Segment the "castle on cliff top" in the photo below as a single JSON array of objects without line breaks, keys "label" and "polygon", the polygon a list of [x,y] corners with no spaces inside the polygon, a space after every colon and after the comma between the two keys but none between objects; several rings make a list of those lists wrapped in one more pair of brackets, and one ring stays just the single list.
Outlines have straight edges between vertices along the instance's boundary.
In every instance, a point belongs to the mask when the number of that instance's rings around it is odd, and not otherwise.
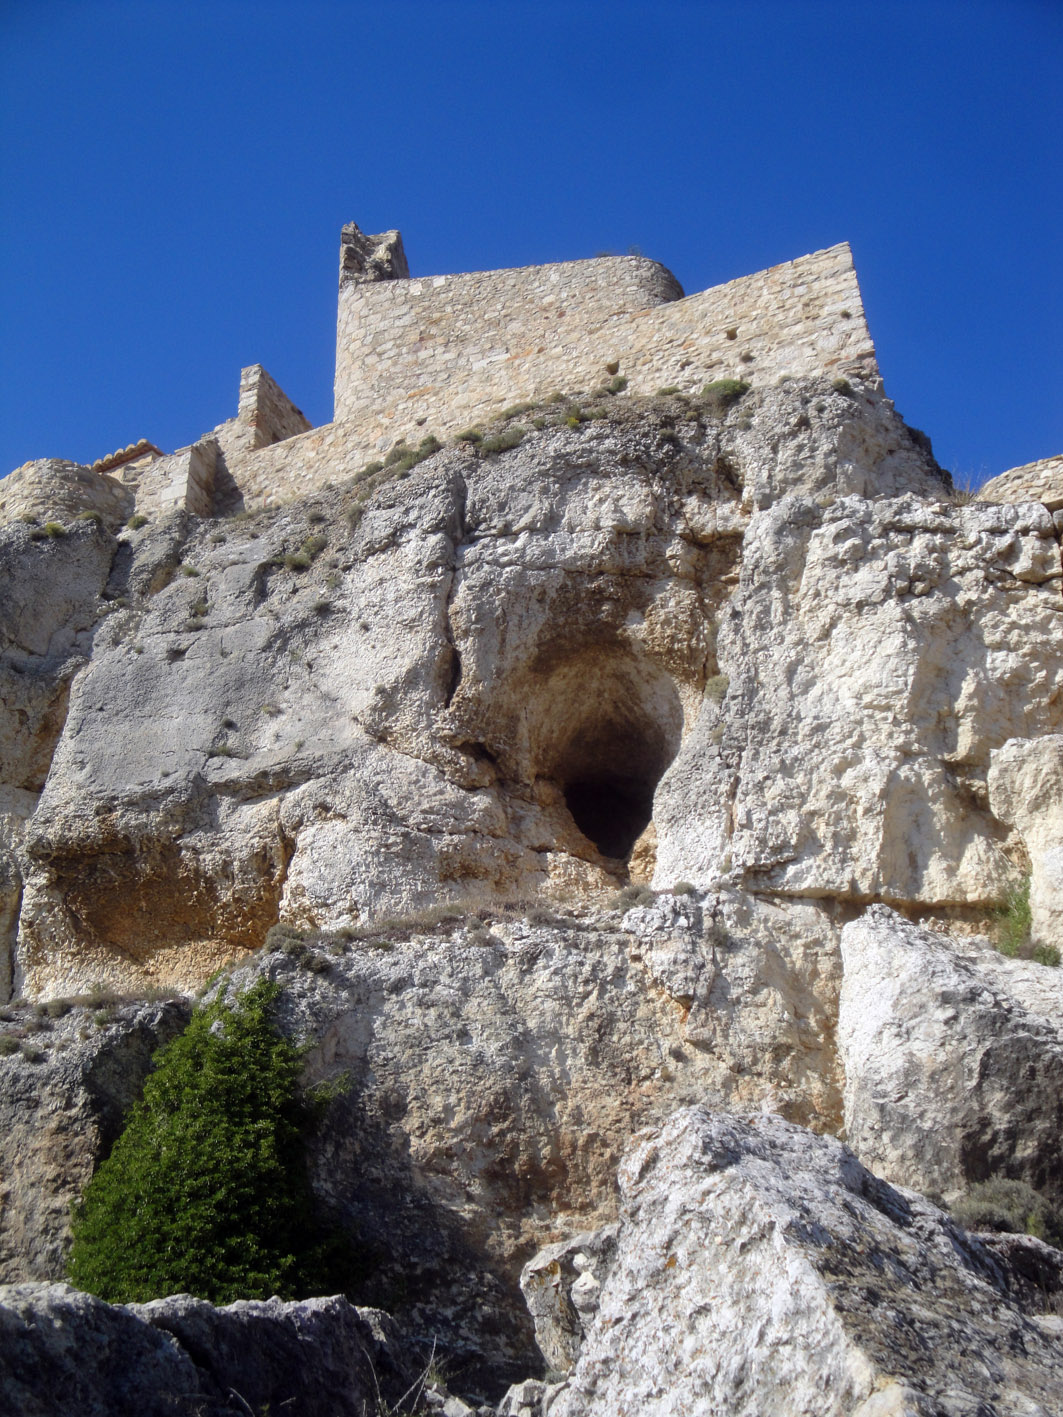
[{"label": "castle on cliff top", "polygon": [[[631,393],[695,392],[708,382],[735,378],[755,386],[788,377],[824,376],[878,381],[878,369],[849,247],[842,243],[687,297],[670,270],[640,255],[612,256],[513,269],[411,278],[399,231],[367,236],[352,222],[341,235],[333,422],[315,429],[260,364],[242,370],[236,415],[187,447],[167,455],[145,439],[97,461],[91,469],[52,460],[27,464],[0,483],[0,516],[12,516],[39,497],[43,480],[54,502],[57,482],[70,484],[68,502],[116,516],[123,508],[154,516],[180,507],[203,516],[267,507],[355,474],[402,443],[454,434],[515,404],[593,388],[618,373]],[[1008,501],[1035,483],[1063,481],[1057,458],[994,478]]]}]

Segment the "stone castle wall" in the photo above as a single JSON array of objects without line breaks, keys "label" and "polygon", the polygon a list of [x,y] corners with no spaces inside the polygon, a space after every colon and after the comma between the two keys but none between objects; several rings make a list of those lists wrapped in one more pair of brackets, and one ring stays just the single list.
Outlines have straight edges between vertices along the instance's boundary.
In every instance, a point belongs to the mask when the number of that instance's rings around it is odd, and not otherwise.
[{"label": "stone castle wall", "polygon": [[736,377],[754,385],[823,373],[877,375],[877,367],[849,247],[844,243],[687,297],[665,267],[639,256],[609,257],[506,270],[413,279],[407,276],[398,233],[365,238],[353,227],[343,229],[346,253],[354,232],[371,257],[341,266],[335,387],[336,421],[315,430],[260,364],[242,370],[238,414],[184,450],[157,457],[157,449],[121,470],[121,480],[136,493],[137,511],[156,517],[180,506],[201,516],[274,504],[353,474],[403,440],[413,444],[430,432],[442,438],[489,419],[513,403],[544,399],[554,392],[591,395],[618,370],[631,393],[652,394],[666,386],[694,393],[707,382]]},{"label": "stone castle wall", "polygon": [[1010,469],[987,481],[977,494],[980,501],[1013,503],[1029,501],[1041,502],[1054,512],[1063,509],[1063,455],[1058,455]]},{"label": "stone castle wall", "polygon": [[436,391],[449,396],[458,417],[469,417],[493,403],[558,385],[564,356],[576,356],[582,366],[591,352],[598,370],[611,356],[613,326],[634,311],[648,310],[682,297],[682,288],[666,268],[645,258],[628,256],[417,279],[341,283],[338,308],[335,395],[335,421],[360,421]]},{"label": "stone castle wall", "polygon": [[562,392],[589,392],[611,378],[607,367],[615,363],[633,393],[650,394],[667,385],[690,392],[721,378],[740,378],[753,385],[823,372],[878,374],[849,246],[842,244],[686,298],[666,268],[639,257],[622,257],[465,275],[344,284],[341,288],[337,346],[336,422],[242,458],[238,478],[246,506],[268,505],[353,473],[403,439],[415,443],[429,431],[443,437],[497,414],[505,406]]}]

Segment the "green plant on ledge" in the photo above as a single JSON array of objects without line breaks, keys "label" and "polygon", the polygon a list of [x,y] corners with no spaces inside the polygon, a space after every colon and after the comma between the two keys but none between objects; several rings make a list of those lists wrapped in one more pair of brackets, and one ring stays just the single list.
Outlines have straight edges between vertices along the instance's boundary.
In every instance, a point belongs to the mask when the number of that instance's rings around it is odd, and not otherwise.
[{"label": "green plant on ledge", "polygon": [[735,379],[723,379],[705,385],[701,391],[700,397],[710,415],[723,418],[729,408],[740,399],[749,390],[750,385],[744,381]]},{"label": "green plant on ledge", "polygon": [[1006,1232],[1032,1235],[1058,1247],[1063,1241],[1063,1217],[1042,1194],[1023,1181],[1002,1177],[995,1177],[971,1185],[966,1194],[952,1206],[952,1214],[966,1229],[973,1230]]},{"label": "green plant on ledge", "polygon": [[1032,921],[1030,903],[1030,876],[1026,875],[1021,881],[1008,888],[997,911],[996,942],[998,950],[1007,957],[1018,957],[1028,948]]}]

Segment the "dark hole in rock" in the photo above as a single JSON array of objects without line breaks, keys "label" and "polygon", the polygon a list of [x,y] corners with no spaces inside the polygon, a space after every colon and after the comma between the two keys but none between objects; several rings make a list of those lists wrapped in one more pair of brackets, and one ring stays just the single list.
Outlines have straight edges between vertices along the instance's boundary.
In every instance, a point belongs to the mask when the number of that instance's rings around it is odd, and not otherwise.
[{"label": "dark hole in rock", "polygon": [[652,818],[654,783],[608,773],[567,782],[563,788],[566,805],[580,831],[593,842],[605,857],[626,858]]},{"label": "dark hole in rock", "polygon": [[607,858],[625,860],[652,819],[655,788],[678,750],[682,726],[682,709],[674,681],[657,666],[610,646],[573,656],[556,667],[547,680],[536,686],[528,701],[529,745],[537,760],[538,775],[557,783],[576,828]]}]

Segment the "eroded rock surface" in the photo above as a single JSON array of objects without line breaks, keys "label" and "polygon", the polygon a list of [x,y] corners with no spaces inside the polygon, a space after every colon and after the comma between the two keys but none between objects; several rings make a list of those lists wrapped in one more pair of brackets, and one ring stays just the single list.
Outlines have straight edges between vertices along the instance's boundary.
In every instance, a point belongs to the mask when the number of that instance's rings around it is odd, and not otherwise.
[{"label": "eroded rock surface", "polygon": [[910,498],[869,500],[842,497],[826,508],[803,497],[787,497],[751,522],[743,544],[741,582],[720,621],[717,652],[725,689],[718,704],[706,708],[659,788],[654,817],[659,841],[657,879],[709,883],[725,872],[752,889],[931,905],[986,905],[1001,899],[1018,870],[1006,850],[1008,831],[990,812],[986,784],[991,752],[1010,738],[1055,733],[1060,727],[1061,624],[1060,563],[1052,517],[1039,505],[957,507]]},{"label": "eroded rock surface", "polygon": [[838,980],[837,932],[828,912],[808,904],[784,913],[738,895],[701,902],[663,896],[651,909],[559,915],[553,924],[499,916],[451,932],[406,930],[407,939],[355,941],[340,955],[311,945],[306,956],[269,954],[258,967],[283,983],[284,1026],[309,1041],[308,1080],[348,1079],[350,1089],[335,1101],[313,1149],[314,1189],[380,1260],[369,1300],[390,1310],[422,1341],[435,1334],[477,1374],[485,1368],[512,1378],[527,1372],[533,1337],[518,1283],[522,1263],[544,1243],[615,1219],[615,1169],[632,1133],[684,1104],[711,1099],[716,1106],[748,1105],[769,1097],[796,1118],[821,1126],[840,1122],[840,1082],[833,1054],[832,1024]]},{"label": "eroded rock surface", "polygon": [[[54,534],[24,522],[0,528],[0,993],[39,1000],[94,991],[198,987],[219,965],[238,962],[225,990],[267,974],[284,984],[281,1026],[307,1045],[307,1081],[337,1088],[309,1155],[316,1195],[373,1260],[367,1292],[424,1351],[437,1339],[464,1382],[496,1395],[509,1380],[541,1371],[533,1334],[568,1386],[528,1378],[503,1410],[582,1414],[1049,1414],[1060,1405],[1047,1321],[1031,1312],[1056,1269],[1022,1242],[973,1243],[898,1183],[950,1194],[991,1173],[1022,1177],[1060,1200],[1061,973],[997,955],[975,936],[1028,868],[1037,943],[1061,944],[1058,802],[1063,724],[1060,551],[1056,521],[1037,503],[955,505],[924,438],[906,428],[876,384],[797,380],[732,398],[602,399],[592,413],[547,405],[502,419],[503,447],[459,441],[412,467],[363,474],[337,442],[334,486],[254,517],[200,520],[185,512],[113,535],[119,508]],[[126,1007],[97,1026],[75,1010],[37,1048],[22,1006],[0,1024],[17,1049],[0,1057],[0,1121],[6,1126],[0,1259],[9,1278],[60,1278],[70,1209],[143,1078],[151,1046],[185,1015]],[[267,1331],[295,1371],[302,1320],[280,1311],[233,1318],[186,1299],[134,1315],[53,1291],[46,1303],[98,1337],[99,1382],[110,1382],[115,1324],[175,1392],[224,1397],[226,1354]],[[347,243],[352,274],[402,274],[395,241]],[[624,1162],[618,1233],[615,1173],[635,1131],[661,1128]],[[52,1325],[53,1357],[72,1384],[75,1363]],[[705,1109],[766,1109],[759,1121],[712,1118]],[[844,1132],[879,1182],[822,1132]],[[629,877],[658,891],[608,903]],[[933,934],[874,901],[953,930]],[[268,1356],[253,1391],[274,1391]]]},{"label": "eroded rock surface", "polygon": [[875,906],[841,931],[842,979],[837,1039],[845,1076],[845,1136],[862,1161],[887,1179],[953,1198],[970,1184],[996,1175],[1022,1179],[1063,1204],[1060,1138],[1063,1127],[1063,972],[1028,961],[1003,958],[982,939],[956,940],[916,926],[885,907]]},{"label": "eroded rock surface", "polygon": [[[929,812],[947,820],[955,754],[978,775],[990,746],[1055,723],[1038,697],[1056,667],[1059,558],[1053,527],[1028,508],[946,508],[939,469],[874,386],[843,392],[809,379],[751,393],[726,410],[679,399],[615,400],[593,421],[531,428],[518,447],[487,456],[458,444],[366,494],[354,482],[249,520],[200,522],[184,513],[120,538],[105,591],[115,609],[96,620],[89,663],[76,677],[41,797],[12,849],[20,882],[14,988],[35,996],[83,990],[93,979],[172,985],[201,980],[226,957],[256,947],[274,919],[331,927],[448,898],[466,902],[612,888],[631,853],[658,886],[731,880],[809,893],[904,893],[936,901],[987,897],[1002,879],[1001,825],[976,814],[912,872],[890,865],[912,790],[910,741],[953,711],[975,746],[958,748],[946,731],[923,745]],[[993,708],[994,661],[982,672],[962,628],[988,605],[992,643],[1008,635],[1030,710]],[[847,676],[865,669],[869,639],[893,666],[857,715]],[[837,837],[854,814],[864,825],[844,852]],[[959,658],[973,656],[970,683],[957,677]],[[954,647],[928,674],[936,643]],[[868,787],[871,759],[887,766]]]},{"label": "eroded rock surface", "polygon": [[1030,866],[1029,897],[1033,941],[1039,945],[1058,948],[1063,938],[1063,734],[1050,734],[1042,737],[1009,739],[992,756],[988,780],[991,807],[996,816],[1017,830]]},{"label": "eroded rock surface", "polygon": [[26,1417],[134,1417],[232,1417],[233,1413],[297,1411],[303,1417],[361,1417],[399,1399],[409,1386],[410,1372],[386,1314],[355,1308],[338,1296],[285,1303],[279,1300],[238,1302],[220,1309],[184,1294],[142,1305],[113,1306],[61,1284],[0,1285],[0,1402],[6,1412]]},{"label": "eroded rock surface", "polygon": [[616,1258],[601,1287],[599,1306],[568,1384],[549,1404],[550,1417],[680,1417],[761,1417],[771,1411],[801,1417],[1051,1417],[1063,1403],[1058,1316],[1044,1314],[1048,1299],[1026,1306],[1021,1282],[999,1250],[992,1252],[917,1194],[879,1181],[833,1138],[819,1137],[770,1115],[744,1120],[693,1108],[677,1113],[658,1131],[640,1138],[620,1170],[621,1212]]}]

